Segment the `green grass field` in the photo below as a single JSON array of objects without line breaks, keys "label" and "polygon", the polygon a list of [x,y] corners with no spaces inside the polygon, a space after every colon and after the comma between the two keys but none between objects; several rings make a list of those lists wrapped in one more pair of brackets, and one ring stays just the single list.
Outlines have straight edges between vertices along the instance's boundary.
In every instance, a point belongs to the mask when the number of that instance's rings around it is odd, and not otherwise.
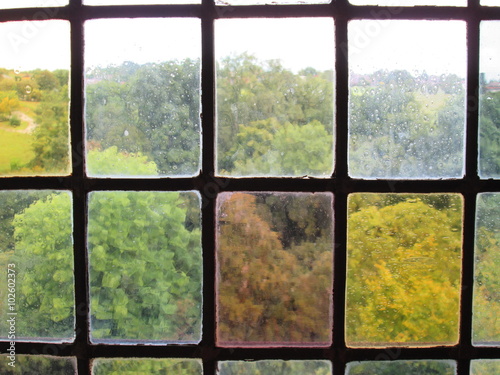
[{"label": "green grass field", "polygon": [[33,159],[34,155],[31,148],[32,140],[32,136],[28,134],[15,133],[4,130],[0,128],[0,174],[11,174],[11,163],[14,162],[20,165],[24,165]]}]

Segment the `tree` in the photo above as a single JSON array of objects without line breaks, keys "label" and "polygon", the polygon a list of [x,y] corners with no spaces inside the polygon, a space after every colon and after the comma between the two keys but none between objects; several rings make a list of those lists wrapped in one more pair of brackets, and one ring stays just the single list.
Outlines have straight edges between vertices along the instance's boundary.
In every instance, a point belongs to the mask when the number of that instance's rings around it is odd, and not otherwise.
[{"label": "tree", "polygon": [[[122,192],[93,192],[89,200],[89,221],[88,242],[90,265],[90,285],[92,336],[95,340],[109,339],[195,341],[199,339],[201,314],[201,258],[199,224],[190,230],[186,229],[186,202],[194,200],[184,198],[188,193],[120,191]],[[19,324],[19,331],[35,337],[72,337],[74,327],[73,256],[71,233],[71,200],[68,194],[58,193],[37,201],[15,217],[15,258],[20,270],[18,283],[21,287],[18,303],[26,317]],[[99,151],[94,150],[88,154],[102,165],[113,164],[118,172],[132,170],[144,175],[157,173],[149,161],[138,155],[122,155],[111,149],[105,159],[99,158]]]},{"label": "tree", "polygon": [[172,374],[181,375],[202,375],[202,367],[200,362],[196,360],[184,359],[103,359],[101,358],[94,362],[93,371],[93,375],[119,375],[126,374],[147,375],[151,374],[166,375]]},{"label": "tree", "polygon": [[[437,209],[418,198],[399,194],[407,200],[379,207],[372,205],[354,211],[351,202],[348,220],[348,268],[346,314],[347,340],[352,345],[369,345],[441,343],[455,343],[458,337],[461,253],[461,202],[459,196],[452,196],[448,207]],[[363,198],[366,194],[355,194],[355,198]]]},{"label": "tree", "polygon": [[496,177],[500,176],[500,92],[489,92],[482,95],[480,101],[480,115],[479,158],[479,168],[480,174],[484,177]]},{"label": "tree", "polygon": [[398,375],[402,374],[409,375],[419,375],[423,374],[430,375],[452,375],[456,373],[456,365],[450,361],[428,360],[399,360],[390,362],[384,361],[375,361],[357,362],[349,364],[345,375]]},{"label": "tree", "polygon": [[290,361],[276,360],[261,360],[252,362],[248,361],[225,361],[220,363],[218,370],[218,375],[248,375],[252,374],[259,375],[271,374],[276,375],[301,375],[305,374],[312,375],[332,375],[331,365],[328,361],[316,360],[294,360]]}]

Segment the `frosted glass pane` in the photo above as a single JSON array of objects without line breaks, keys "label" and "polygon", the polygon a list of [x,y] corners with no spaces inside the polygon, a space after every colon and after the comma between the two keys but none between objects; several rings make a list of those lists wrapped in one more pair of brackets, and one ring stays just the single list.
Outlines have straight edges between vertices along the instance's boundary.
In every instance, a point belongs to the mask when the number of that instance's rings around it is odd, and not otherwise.
[{"label": "frosted glass pane", "polygon": [[200,163],[200,72],[201,28],[199,19],[117,19],[93,20],[85,23],[85,113],[87,156],[87,172],[89,176],[117,177],[124,176],[131,177],[192,176],[199,173]]},{"label": "frosted glass pane", "polygon": [[414,347],[454,345],[458,340],[462,244],[462,197],[457,194],[380,194],[359,193],[348,196],[348,223],[346,299],[346,342],[349,347],[372,347],[405,346]]},{"label": "frosted glass pane", "polygon": [[348,26],[349,36],[350,89],[349,102],[349,174],[355,178],[374,179],[378,178],[397,179],[461,178],[464,172],[466,45],[465,23],[460,21],[397,21],[364,20],[350,22]]},{"label": "frosted glass pane", "polygon": [[201,361],[194,359],[163,359],[141,358],[121,358],[111,359],[99,358],[93,361],[92,368],[92,375],[104,375],[127,374],[171,374],[194,375],[203,375]]},{"label": "frosted glass pane", "polygon": [[[67,0],[1,0],[0,5],[0,9],[24,8],[31,7],[60,7],[68,5],[69,1]],[[46,9],[39,12],[41,13],[35,13],[38,15],[38,19],[46,19],[54,17],[58,14],[58,9]]]},{"label": "frosted glass pane", "polygon": [[217,174],[229,176],[281,176],[300,177],[304,176],[329,177],[333,170],[333,129],[334,49],[333,20],[323,18],[298,18],[294,19],[243,19],[217,20],[215,24],[215,35],[217,67]]},{"label": "frosted glass pane", "polygon": [[331,0],[230,0],[226,1],[222,0],[215,0],[216,4],[221,6],[228,5],[236,5],[234,6],[243,5],[275,5],[296,4],[327,4],[331,2]]},{"label": "frosted glass pane", "polygon": [[69,21],[21,21],[0,23],[0,35],[4,36],[0,40],[0,176],[68,175],[71,171],[71,161],[69,149],[69,126],[68,122],[70,50],[69,40],[70,36]]},{"label": "frosted glass pane", "polygon": [[470,367],[470,375],[485,375],[500,374],[500,360],[492,360],[482,359],[480,360],[472,360]]},{"label": "frosted glass pane", "polygon": [[217,375],[265,374],[298,375],[310,374],[325,375],[332,375],[332,367],[331,362],[323,360],[294,360],[290,361],[276,360],[261,360],[256,362],[244,361],[226,361],[218,363],[217,371]]},{"label": "frosted glass pane", "polygon": [[352,362],[347,364],[346,375],[390,375],[394,374],[417,375],[427,374],[438,375],[456,375],[456,363],[452,361],[438,360],[396,360],[391,362],[385,361],[376,361]]},{"label": "frosted glass pane", "polygon": [[145,343],[159,344],[166,343],[194,343],[200,341],[201,329],[201,286],[202,280],[200,224],[200,198],[195,192],[171,192],[103,191],[89,193],[89,209],[88,246],[90,269],[90,290],[91,336],[92,342]]},{"label": "frosted glass pane", "polygon": [[5,275],[4,288],[0,288],[0,337],[14,339],[18,341],[35,341],[39,340],[60,342],[72,340],[74,336],[75,315],[74,298],[72,218],[72,203],[70,193],[51,190],[30,191],[24,190],[0,191],[0,266]]},{"label": "frosted glass pane", "polygon": [[333,249],[332,194],[325,193],[221,193],[217,202],[217,277],[216,281],[217,299],[217,342],[219,346],[231,347],[244,346],[327,346],[331,344]]},{"label": "frosted glass pane", "polygon": [[[63,375],[76,375],[76,358],[45,356],[23,355],[15,354],[15,361],[8,355],[0,355],[0,372],[5,375],[30,374],[40,374]],[[10,366],[11,362],[15,366]]]},{"label": "frosted glass pane", "polygon": [[500,314],[500,298],[499,294],[500,284],[500,193],[484,193],[478,195],[477,202],[475,256],[475,274],[473,320],[473,344],[478,346],[491,345],[500,345],[500,322],[498,318]]},{"label": "frosted glass pane", "polygon": [[479,110],[480,114],[479,123],[479,175],[483,178],[500,178],[500,70],[499,66],[500,62],[500,47],[498,44],[498,39],[500,35],[500,21],[483,21],[480,26],[480,105]]},{"label": "frosted glass pane", "polygon": [[[378,12],[382,18],[383,17],[388,18],[387,15],[395,15],[401,13],[399,7],[424,6],[461,6],[459,7],[467,6],[467,0],[402,0],[398,1],[390,0],[349,0],[350,3],[354,5],[369,5],[386,6],[390,7],[389,10],[382,10]],[[378,15],[376,10],[374,15]]]}]

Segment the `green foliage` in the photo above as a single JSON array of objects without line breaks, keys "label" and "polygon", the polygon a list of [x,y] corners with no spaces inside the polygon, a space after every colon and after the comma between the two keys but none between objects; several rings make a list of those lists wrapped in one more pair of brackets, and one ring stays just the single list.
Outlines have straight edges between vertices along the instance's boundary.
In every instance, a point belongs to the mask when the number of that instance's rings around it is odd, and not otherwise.
[{"label": "green foliage", "polygon": [[140,153],[132,154],[119,153],[117,147],[113,146],[103,151],[90,150],[87,157],[88,171],[90,175],[101,176],[121,176],[125,175],[130,176],[149,176],[156,175],[157,171],[156,164]]},{"label": "green foliage", "polygon": [[9,125],[16,127],[21,125],[21,121],[20,118],[14,115],[10,118],[9,123],[11,124]]},{"label": "green foliage", "polygon": [[399,360],[397,361],[377,361],[355,362],[349,364],[345,375],[399,375],[403,374],[408,375],[452,375],[456,374],[456,365],[450,361],[428,360]]},{"label": "green foliage", "polygon": [[349,201],[348,234],[348,266],[346,312],[347,341],[353,346],[399,344],[410,345],[432,343],[455,343],[458,337],[461,254],[461,201],[458,195],[450,195],[450,206],[438,209],[418,198],[405,194],[394,195],[395,203],[377,206],[371,203],[363,207],[358,201],[366,198],[372,201],[381,198],[390,202],[391,194],[353,194]]},{"label": "green foliage", "polygon": [[253,362],[247,361],[227,361],[219,363],[218,374],[221,375],[265,375],[269,374],[276,375],[332,375],[331,365],[328,361],[314,360],[295,360],[291,361],[275,360],[262,360]]},{"label": "green foliage", "polygon": [[479,139],[479,168],[480,174],[484,177],[491,177],[495,178],[500,176],[500,92],[489,92],[482,95],[480,99],[480,123],[479,130],[480,134]]},{"label": "green foliage", "polygon": [[11,262],[16,264],[18,295],[17,306],[23,313],[23,318],[18,321],[16,327],[17,331],[26,337],[60,337],[68,338],[74,335],[74,311],[73,254],[71,204],[70,194],[64,193],[54,193],[46,198],[37,201],[32,204],[21,213],[16,215],[13,221],[15,244],[15,252]]},{"label": "green foliage", "polygon": [[72,359],[44,356],[21,355],[17,354],[16,356],[15,367],[7,365],[10,361],[8,357],[4,355],[0,356],[0,372],[4,375],[27,375],[40,374],[63,375],[74,375],[76,372],[76,364]]},{"label": "green foliage", "polygon": [[151,374],[166,375],[174,374],[179,375],[202,375],[202,367],[200,362],[196,360],[186,359],[139,359],[97,359],[93,365],[93,375],[149,375]]},{"label": "green foliage", "polygon": [[496,374],[500,373],[500,360],[489,360],[483,359],[481,360],[475,360],[471,361],[471,375],[489,375]]}]

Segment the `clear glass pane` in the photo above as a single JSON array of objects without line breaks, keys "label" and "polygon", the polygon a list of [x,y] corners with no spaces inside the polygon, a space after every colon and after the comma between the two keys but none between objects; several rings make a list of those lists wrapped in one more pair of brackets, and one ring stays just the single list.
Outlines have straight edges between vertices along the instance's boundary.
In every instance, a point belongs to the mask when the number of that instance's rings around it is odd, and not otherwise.
[{"label": "clear glass pane", "polygon": [[83,4],[88,5],[142,5],[169,4],[201,4],[201,0],[141,0],[83,0]]},{"label": "clear glass pane", "polygon": [[22,355],[16,354],[15,356],[5,355],[0,355],[0,372],[4,375],[31,374],[71,375],[76,375],[76,358],[65,358],[49,356]]},{"label": "clear glass pane", "polygon": [[0,40],[0,113],[0,176],[66,175],[71,172],[71,164],[69,148],[69,126],[68,122],[69,92],[68,87],[70,62],[69,21],[28,21],[0,23],[0,35],[6,36]]},{"label": "clear glass pane", "polygon": [[200,19],[115,19],[93,20],[85,23],[85,111],[87,154],[87,171],[89,176],[127,177],[192,176],[198,174],[200,166],[200,52],[201,35]]},{"label": "clear glass pane", "polygon": [[480,105],[479,110],[480,114],[479,125],[479,174],[481,178],[500,178],[500,173],[500,70],[499,66],[500,62],[500,47],[498,44],[498,39],[500,35],[500,21],[483,21],[480,26]]},{"label": "clear glass pane", "polygon": [[67,341],[74,337],[75,312],[74,299],[72,216],[71,193],[48,190],[35,191],[13,190],[0,192],[0,267],[5,275],[5,287],[0,289],[0,337],[5,338],[15,338],[16,341],[32,340]]},{"label": "clear glass pane", "polygon": [[167,342],[183,343],[200,341],[201,331],[201,286],[202,280],[200,218],[200,199],[196,192],[168,192],[102,191],[89,193],[88,249],[90,266],[91,336],[93,342],[112,342],[125,343],[129,342],[161,344]]},{"label": "clear glass pane", "polygon": [[478,195],[477,201],[475,257],[475,271],[473,322],[473,345],[498,345],[500,341],[500,302],[500,221],[500,193],[483,193]]},{"label": "clear glass pane", "polygon": [[358,193],[349,195],[348,203],[347,282],[346,309],[346,342],[349,347],[369,347],[406,346],[419,347],[457,344],[458,339],[462,241],[462,197],[458,194],[380,194]]},{"label": "clear glass pane", "polygon": [[347,364],[346,375],[390,375],[394,374],[415,375],[429,374],[438,375],[456,375],[456,363],[452,361],[438,360],[396,360],[394,361],[376,361],[352,362]]},{"label": "clear glass pane", "polygon": [[470,373],[472,375],[485,375],[500,374],[500,360],[492,360],[483,359],[479,360],[471,360]]},{"label": "clear glass pane", "polygon": [[333,129],[334,49],[333,20],[324,18],[290,19],[236,19],[216,20],[215,34],[217,69],[217,174],[231,176],[282,176],[301,177],[306,175],[318,177],[329,177],[333,170]]},{"label": "clear glass pane", "polygon": [[172,359],[132,358],[107,359],[100,358],[93,361],[92,368],[92,375],[104,375],[127,374],[171,374],[194,375],[203,375],[201,361],[194,359]]},{"label": "clear glass pane", "polygon": [[333,258],[333,232],[332,194],[326,193],[221,193],[217,201],[217,276],[216,280],[217,300],[217,345],[228,347],[249,346],[329,346],[331,341]]},{"label": "clear glass pane", "polygon": [[423,6],[458,6],[462,7],[467,6],[467,0],[403,0],[399,1],[391,0],[349,0],[350,3],[354,5],[369,5],[386,6],[391,7],[387,10],[374,11],[375,15],[385,19],[390,18],[401,13],[400,7]]},{"label": "clear glass pane", "polygon": [[[31,7],[49,7],[53,8],[56,7],[60,7],[68,5],[69,1],[67,0],[2,0],[0,4],[0,9],[24,8]],[[56,9],[45,9],[37,13],[37,19],[47,19],[55,17],[59,11]]]},{"label": "clear glass pane", "polygon": [[388,178],[426,179],[431,178],[461,178],[464,173],[465,95],[466,57],[466,23],[459,21],[402,21],[361,20],[349,22],[349,37],[350,88],[349,105],[349,173],[352,177],[369,179]]},{"label": "clear glass pane", "polygon": [[226,361],[218,363],[217,374],[222,375],[261,374],[301,375],[309,374],[320,375],[332,375],[332,367],[331,362],[323,360],[294,360],[290,361],[278,360],[261,360],[252,362],[246,361]]}]

